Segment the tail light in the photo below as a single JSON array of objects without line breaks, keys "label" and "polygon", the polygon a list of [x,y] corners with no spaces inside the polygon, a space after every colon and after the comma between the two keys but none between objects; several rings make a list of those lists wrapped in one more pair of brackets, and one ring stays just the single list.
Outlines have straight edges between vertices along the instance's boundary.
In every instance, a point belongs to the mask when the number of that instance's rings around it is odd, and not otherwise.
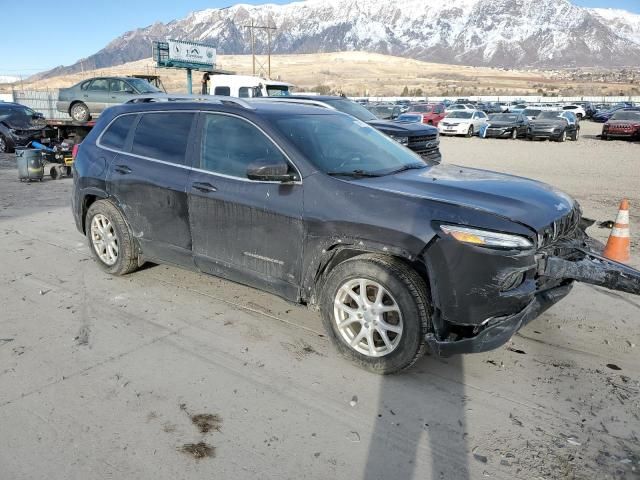
[{"label": "tail light", "polygon": [[77,156],[80,145],[81,144],[75,144],[72,148],[72,158],[75,160]]}]

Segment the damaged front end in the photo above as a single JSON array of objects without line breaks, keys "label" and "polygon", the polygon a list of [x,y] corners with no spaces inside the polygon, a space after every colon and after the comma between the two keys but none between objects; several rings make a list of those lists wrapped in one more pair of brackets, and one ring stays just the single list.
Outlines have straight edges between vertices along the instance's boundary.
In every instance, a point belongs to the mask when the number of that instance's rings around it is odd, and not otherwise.
[{"label": "damaged front end", "polygon": [[[493,286],[488,282],[483,286],[468,290],[464,296],[458,295],[453,306],[436,302],[434,314],[434,329],[426,337],[430,349],[435,355],[446,356],[463,353],[476,353],[492,350],[506,343],[519,330],[569,294],[575,280],[613,290],[640,295],[640,271],[602,256],[603,244],[589,237],[585,230],[595,222],[582,218],[578,206],[569,214],[554,222],[538,234],[536,249],[528,254],[507,254],[498,262],[494,252],[484,253],[477,249],[473,252],[478,262],[484,262],[483,256],[491,259],[486,265],[494,268],[494,272],[513,271],[522,271],[524,279],[521,285],[509,291],[491,290]],[[456,318],[448,313],[463,306],[462,298],[473,296],[478,291],[484,291],[486,306],[483,311],[488,313],[494,309],[497,314],[479,319]],[[451,246],[444,242],[437,248],[446,253]],[[500,310],[503,305],[512,308],[511,312]],[[471,256],[471,251],[463,251],[462,255]],[[502,272],[493,276],[501,279]]]}]

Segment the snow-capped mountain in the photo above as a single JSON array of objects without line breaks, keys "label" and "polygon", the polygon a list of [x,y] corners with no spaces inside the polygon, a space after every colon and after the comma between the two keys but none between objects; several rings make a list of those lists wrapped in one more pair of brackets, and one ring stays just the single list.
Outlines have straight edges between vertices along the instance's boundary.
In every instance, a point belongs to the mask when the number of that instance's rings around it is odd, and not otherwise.
[{"label": "snow-capped mountain", "polygon": [[0,75],[0,84],[8,83],[12,83],[16,82],[20,80],[20,77],[4,75]]},{"label": "snow-capped mountain", "polygon": [[[95,54],[69,67],[60,67],[39,76],[50,76],[87,69],[100,68],[148,57],[152,40],[171,38],[203,42],[215,45],[221,54],[250,53],[249,31],[244,26],[253,21],[258,25],[271,25],[277,28],[273,38],[273,52],[278,53],[308,53],[353,50],[361,50],[397,55],[435,62],[512,67],[537,66],[542,67],[639,65],[640,59],[639,16],[624,11],[594,10],[579,7],[566,0],[363,0],[308,0],[283,5],[265,4],[256,6],[241,4],[226,8],[202,10],[166,24],[160,23],[125,33]],[[266,51],[266,36],[257,35],[256,43],[257,52]]]},{"label": "snow-capped mountain", "polygon": [[634,14],[625,10],[613,9],[594,8],[589,10],[606,24],[618,32],[619,35],[632,41],[635,43],[640,45],[640,14]]}]

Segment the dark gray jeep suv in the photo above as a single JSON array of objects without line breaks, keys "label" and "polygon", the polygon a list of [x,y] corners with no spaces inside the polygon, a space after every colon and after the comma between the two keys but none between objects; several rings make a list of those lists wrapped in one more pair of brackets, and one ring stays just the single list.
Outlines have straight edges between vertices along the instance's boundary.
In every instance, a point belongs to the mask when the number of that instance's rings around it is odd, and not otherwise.
[{"label": "dark gray jeep suv", "polygon": [[227,97],[209,97],[206,101],[168,97],[140,98],[137,103],[108,108],[81,145],[74,166],[73,212],[78,229],[85,235],[99,266],[116,276],[132,272],[146,261],[167,263],[219,276],[280,295],[288,300],[319,307],[326,330],[340,352],[372,372],[391,373],[411,366],[427,349],[439,355],[490,350],[506,342],[519,329],[568,294],[575,279],[640,294],[640,272],[602,258],[585,232],[586,223],[575,200],[547,185],[522,178],[430,162],[358,119],[331,109],[289,103],[267,102],[250,103]]}]

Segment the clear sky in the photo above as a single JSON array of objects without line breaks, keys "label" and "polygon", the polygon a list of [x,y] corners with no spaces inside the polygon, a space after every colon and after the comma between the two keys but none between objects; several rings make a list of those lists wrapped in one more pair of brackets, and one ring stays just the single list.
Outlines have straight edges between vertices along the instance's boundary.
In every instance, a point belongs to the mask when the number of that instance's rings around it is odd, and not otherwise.
[{"label": "clear sky", "polygon": [[[0,0],[1,31],[4,41],[0,43],[0,75],[28,75],[60,65],[69,65],[100,50],[110,41],[127,31],[152,24],[157,21],[165,22],[186,16],[189,12],[210,8],[218,8],[236,4],[236,0],[112,0],[64,0],[60,2],[49,0],[31,0],[27,2],[15,0]],[[606,7],[621,8],[640,13],[640,0],[572,0],[575,4],[591,7]],[[267,3],[263,0],[242,0],[242,3]],[[269,3],[290,3],[286,0],[270,0]]]}]

